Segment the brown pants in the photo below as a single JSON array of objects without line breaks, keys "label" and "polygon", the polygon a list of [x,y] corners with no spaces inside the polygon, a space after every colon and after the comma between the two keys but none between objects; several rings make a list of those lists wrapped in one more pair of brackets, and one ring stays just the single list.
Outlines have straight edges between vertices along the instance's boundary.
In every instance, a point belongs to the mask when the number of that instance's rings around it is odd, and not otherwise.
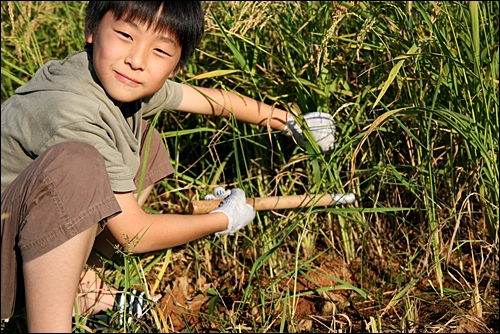
[{"label": "brown pants", "polygon": [[[115,198],[111,188],[103,157],[95,148],[85,143],[67,142],[51,147],[33,161],[11,184],[1,195],[1,319],[12,317],[16,304],[16,293],[20,292],[17,299],[25,295],[22,290],[18,291],[18,284],[23,291],[22,265],[52,250],[95,224],[99,224],[98,234],[102,231],[109,218],[121,212],[121,208]],[[163,179],[174,171],[160,134],[154,129],[144,180],[141,188],[145,188]],[[149,124],[143,120],[142,143],[146,140]],[[141,167],[144,159],[145,145],[141,145]],[[140,167],[134,181],[138,185],[141,172]],[[23,305],[25,300],[19,300]]]}]

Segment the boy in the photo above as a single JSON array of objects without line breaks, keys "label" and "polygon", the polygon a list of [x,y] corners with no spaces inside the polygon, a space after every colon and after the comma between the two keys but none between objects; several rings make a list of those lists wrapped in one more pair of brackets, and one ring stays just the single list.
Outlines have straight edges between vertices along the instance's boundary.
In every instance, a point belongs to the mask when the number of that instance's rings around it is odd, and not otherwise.
[{"label": "boy", "polygon": [[[70,332],[75,297],[83,270],[98,234],[107,236],[123,246],[133,245],[133,253],[143,253],[173,247],[213,233],[220,235],[233,234],[253,220],[256,212],[246,202],[243,190],[235,188],[217,209],[208,214],[197,216],[164,214],[160,215],[146,214],[141,208],[154,184],[174,171],[158,133],[154,131],[143,188],[137,199],[138,174],[144,158],[145,148],[143,144],[148,132],[147,120],[163,109],[226,117],[232,114],[240,121],[261,125],[267,125],[276,130],[287,130],[299,143],[303,141],[301,130],[285,110],[278,109],[252,99],[216,89],[192,87],[170,81],[192,55],[203,35],[203,12],[200,2],[89,1],[84,35],[88,44],[87,50],[75,53],[62,61],[50,61],[37,71],[33,78],[2,105],[1,122],[1,183],[2,229],[1,286],[2,320],[13,315],[17,290],[24,290],[29,332]],[[335,141],[333,119],[327,114],[312,113],[306,117],[309,126],[326,124],[327,128],[311,130],[323,152],[332,152]],[[16,283],[21,276],[24,280],[24,288]]]}]

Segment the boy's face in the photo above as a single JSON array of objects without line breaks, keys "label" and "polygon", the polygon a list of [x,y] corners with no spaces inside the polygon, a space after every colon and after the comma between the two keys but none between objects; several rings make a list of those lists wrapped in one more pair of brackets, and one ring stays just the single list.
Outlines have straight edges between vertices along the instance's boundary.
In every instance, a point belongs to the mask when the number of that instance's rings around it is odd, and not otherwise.
[{"label": "boy's face", "polygon": [[123,103],[134,101],[151,95],[158,91],[167,79],[173,77],[181,55],[181,48],[170,34],[159,34],[154,32],[152,28],[147,31],[145,25],[115,19],[111,12],[107,12],[94,32],[85,30],[86,41],[93,44],[93,63],[97,75],[107,93],[115,100],[119,106]]}]

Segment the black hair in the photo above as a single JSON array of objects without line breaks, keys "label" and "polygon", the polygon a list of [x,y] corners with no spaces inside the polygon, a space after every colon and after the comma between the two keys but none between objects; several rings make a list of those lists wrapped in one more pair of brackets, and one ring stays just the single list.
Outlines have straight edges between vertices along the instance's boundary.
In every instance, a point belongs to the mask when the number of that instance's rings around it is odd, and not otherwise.
[{"label": "black hair", "polygon": [[[201,41],[204,30],[204,14],[200,1],[89,1],[86,11],[86,24],[91,33],[95,33],[98,26],[105,14],[110,10],[116,20],[122,19],[135,22],[141,24],[145,24],[148,29],[152,26],[154,32],[163,33],[167,32],[173,34],[182,49],[180,59],[176,69],[177,70],[184,66],[192,55]],[[92,49],[92,44],[87,43],[86,48],[88,50]],[[161,12],[158,18],[159,11]]]}]

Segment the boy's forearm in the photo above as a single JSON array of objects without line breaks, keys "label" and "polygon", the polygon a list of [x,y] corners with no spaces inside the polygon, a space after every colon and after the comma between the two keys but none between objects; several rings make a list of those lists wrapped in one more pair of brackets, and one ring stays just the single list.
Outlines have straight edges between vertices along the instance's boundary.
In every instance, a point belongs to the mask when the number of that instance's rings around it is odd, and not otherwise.
[{"label": "boy's forearm", "polygon": [[122,209],[122,213],[110,219],[107,225],[108,229],[115,239],[123,246],[125,246],[134,253],[142,253],[174,247],[226,229],[228,224],[228,217],[223,213],[206,214],[198,216],[173,214],[161,214],[155,215],[146,213],[140,208],[132,194],[114,194]]},{"label": "boy's forearm", "polygon": [[284,130],[289,113],[281,108],[271,106],[248,97],[235,94],[235,93],[213,88],[192,87],[183,84],[184,98],[178,110],[193,113],[228,117],[232,114],[240,121],[263,126],[267,126],[268,122],[271,128],[277,130]]},{"label": "boy's forearm", "polygon": [[168,214],[155,215],[147,214],[146,221],[142,224],[144,227],[136,233],[137,243],[133,242],[129,243],[128,247],[134,253],[143,253],[165,249],[185,244],[214,233],[224,230],[227,226],[227,217],[222,213],[216,213],[212,214],[208,214],[197,217],[190,215]]},{"label": "boy's forearm", "polygon": [[[225,115],[229,116],[230,113],[234,113],[237,120],[240,121],[267,127],[268,121],[271,128],[277,130],[283,130],[286,124],[288,113],[284,110],[277,107],[273,107],[269,105],[248,97],[240,96],[232,92],[218,90],[225,95],[224,99],[225,103],[224,108]],[[224,109],[221,105],[220,109]]]}]

